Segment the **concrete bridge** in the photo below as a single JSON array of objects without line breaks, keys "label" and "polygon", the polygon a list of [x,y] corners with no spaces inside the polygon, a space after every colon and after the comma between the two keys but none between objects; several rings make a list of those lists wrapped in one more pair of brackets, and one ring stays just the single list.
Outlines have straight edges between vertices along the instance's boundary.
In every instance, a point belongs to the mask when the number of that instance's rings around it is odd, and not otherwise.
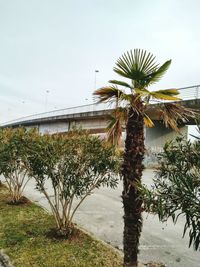
[{"label": "concrete bridge", "polygon": [[[48,112],[36,114],[29,116],[19,118],[5,123],[0,126],[3,127],[16,127],[20,126],[33,127],[37,127],[40,133],[51,133],[66,132],[70,130],[72,126],[81,127],[88,130],[92,133],[99,134],[105,134],[107,125],[108,118],[112,111],[113,107],[106,104],[89,104],[91,105],[86,105],[63,109],[56,110]],[[164,125],[159,120],[158,116],[156,112],[156,105],[158,104],[152,102],[148,109],[148,114],[154,121],[156,127],[146,129],[146,146],[153,151],[157,152],[162,149],[163,145],[166,141],[175,137],[175,133],[171,129],[166,129]],[[180,93],[181,100],[180,103],[185,106],[193,109],[200,112],[200,85],[177,89]],[[181,125],[180,128],[181,133],[187,136],[187,125]],[[195,122],[191,120],[186,124],[195,124]]]}]

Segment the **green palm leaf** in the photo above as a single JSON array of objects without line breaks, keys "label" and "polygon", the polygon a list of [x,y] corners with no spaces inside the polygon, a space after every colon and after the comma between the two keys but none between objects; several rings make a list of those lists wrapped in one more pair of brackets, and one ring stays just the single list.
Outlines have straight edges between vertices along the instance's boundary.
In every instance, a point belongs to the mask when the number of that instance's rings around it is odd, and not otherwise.
[{"label": "green palm leaf", "polygon": [[120,75],[127,78],[140,82],[144,80],[146,76],[150,75],[153,72],[157,70],[159,65],[155,62],[154,63],[155,58],[151,53],[147,53],[146,51],[138,49],[135,49],[133,54],[132,50],[129,52],[125,53],[122,57],[118,59],[116,64],[117,66],[118,67],[114,67],[114,71]]},{"label": "green palm leaf", "polygon": [[171,60],[169,60],[165,62],[162,66],[157,69],[159,70],[154,71],[148,75],[147,74],[146,81],[148,85],[148,86],[159,81],[164,75],[170,66],[171,64]]},{"label": "green palm leaf", "polygon": [[135,93],[141,95],[141,96],[144,95],[149,95],[152,93],[150,91],[144,88],[134,88]]},{"label": "green palm leaf", "polygon": [[121,81],[115,80],[111,80],[108,82],[113,84],[122,86],[132,89],[132,88],[128,83]]},{"label": "green palm leaf", "polygon": [[178,98],[177,95],[179,95],[179,91],[176,89],[166,89],[162,90],[154,91],[150,92],[151,97],[156,99],[167,100],[181,100],[181,98]]},{"label": "green palm leaf", "polygon": [[163,65],[160,66],[160,65],[156,63],[155,58],[152,53],[148,53],[144,50],[136,49],[135,48],[133,52],[131,49],[131,51],[124,54],[118,59],[116,63],[116,67],[114,67],[114,71],[121,76],[131,79],[133,81],[133,85],[139,87],[146,87],[160,80],[161,77],[165,74],[169,67],[171,63],[171,60],[166,61]]}]

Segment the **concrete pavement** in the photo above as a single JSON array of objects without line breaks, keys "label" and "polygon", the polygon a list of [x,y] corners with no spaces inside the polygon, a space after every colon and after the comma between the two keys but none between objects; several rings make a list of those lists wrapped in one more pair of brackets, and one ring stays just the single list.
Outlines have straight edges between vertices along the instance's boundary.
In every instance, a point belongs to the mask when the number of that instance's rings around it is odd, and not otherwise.
[{"label": "concrete pavement", "polygon": [[[186,238],[182,239],[182,234],[184,223],[183,217],[174,227],[173,221],[168,221],[166,225],[159,222],[157,216],[155,216],[144,214],[143,218],[144,222],[140,245],[140,253],[139,258],[141,262],[156,261],[163,262],[168,267],[200,267],[200,253],[188,248],[188,239]],[[118,188],[114,190],[106,188],[102,188],[95,191],[93,195],[89,196],[78,210],[74,218],[74,221],[83,228],[97,237],[122,250],[123,220],[122,218],[123,212],[121,200],[122,184],[120,181]],[[24,195],[48,210],[50,209],[46,200],[35,188],[35,183],[32,179],[25,189]],[[153,170],[144,170],[143,180],[145,184],[150,184],[152,180],[153,174]],[[48,185],[49,191],[51,191],[51,187]]]}]

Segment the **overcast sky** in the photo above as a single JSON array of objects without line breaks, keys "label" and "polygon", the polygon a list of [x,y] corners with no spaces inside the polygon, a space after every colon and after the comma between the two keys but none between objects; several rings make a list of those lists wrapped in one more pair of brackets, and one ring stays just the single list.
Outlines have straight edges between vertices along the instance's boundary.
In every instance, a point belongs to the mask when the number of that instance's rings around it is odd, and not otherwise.
[{"label": "overcast sky", "polygon": [[143,48],[153,53],[160,64],[172,58],[172,64],[169,71],[162,80],[155,87],[159,89],[190,86],[200,84],[200,29],[200,18],[199,14],[200,6],[200,0],[83,0],[0,0],[0,96],[1,100],[0,111],[0,122],[39,112],[85,104],[92,102],[92,95],[95,85],[95,70],[99,70],[96,79],[96,87],[106,86],[108,80],[116,77],[112,70],[117,59],[128,50],[136,48]]}]

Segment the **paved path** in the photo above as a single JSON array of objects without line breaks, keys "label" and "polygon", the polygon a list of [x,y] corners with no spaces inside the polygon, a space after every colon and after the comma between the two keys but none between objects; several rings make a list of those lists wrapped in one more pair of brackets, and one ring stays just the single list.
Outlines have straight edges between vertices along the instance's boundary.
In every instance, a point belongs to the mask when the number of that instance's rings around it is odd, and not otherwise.
[{"label": "paved path", "polygon": [[[166,264],[167,267],[200,267],[200,252],[194,252],[192,248],[188,249],[188,239],[181,239],[184,220],[181,220],[175,227],[171,221],[166,224],[161,224],[158,220],[156,216],[148,215],[144,215],[144,224],[141,238],[140,253],[139,257],[142,262],[153,261],[160,261]],[[120,183],[117,189],[113,190],[105,188],[97,190],[93,195],[88,197],[79,209],[74,219],[76,223],[99,238],[109,243],[115,247],[122,249],[122,244],[123,222],[122,220],[123,212],[121,200],[122,184]],[[24,194],[30,199],[38,203],[42,206],[49,210],[48,204],[45,198],[38,192],[34,188],[34,180],[28,184]],[[145,170],[143,177],[143,181],[147,184],[151,183],[153,175],[153,170]]]}]

